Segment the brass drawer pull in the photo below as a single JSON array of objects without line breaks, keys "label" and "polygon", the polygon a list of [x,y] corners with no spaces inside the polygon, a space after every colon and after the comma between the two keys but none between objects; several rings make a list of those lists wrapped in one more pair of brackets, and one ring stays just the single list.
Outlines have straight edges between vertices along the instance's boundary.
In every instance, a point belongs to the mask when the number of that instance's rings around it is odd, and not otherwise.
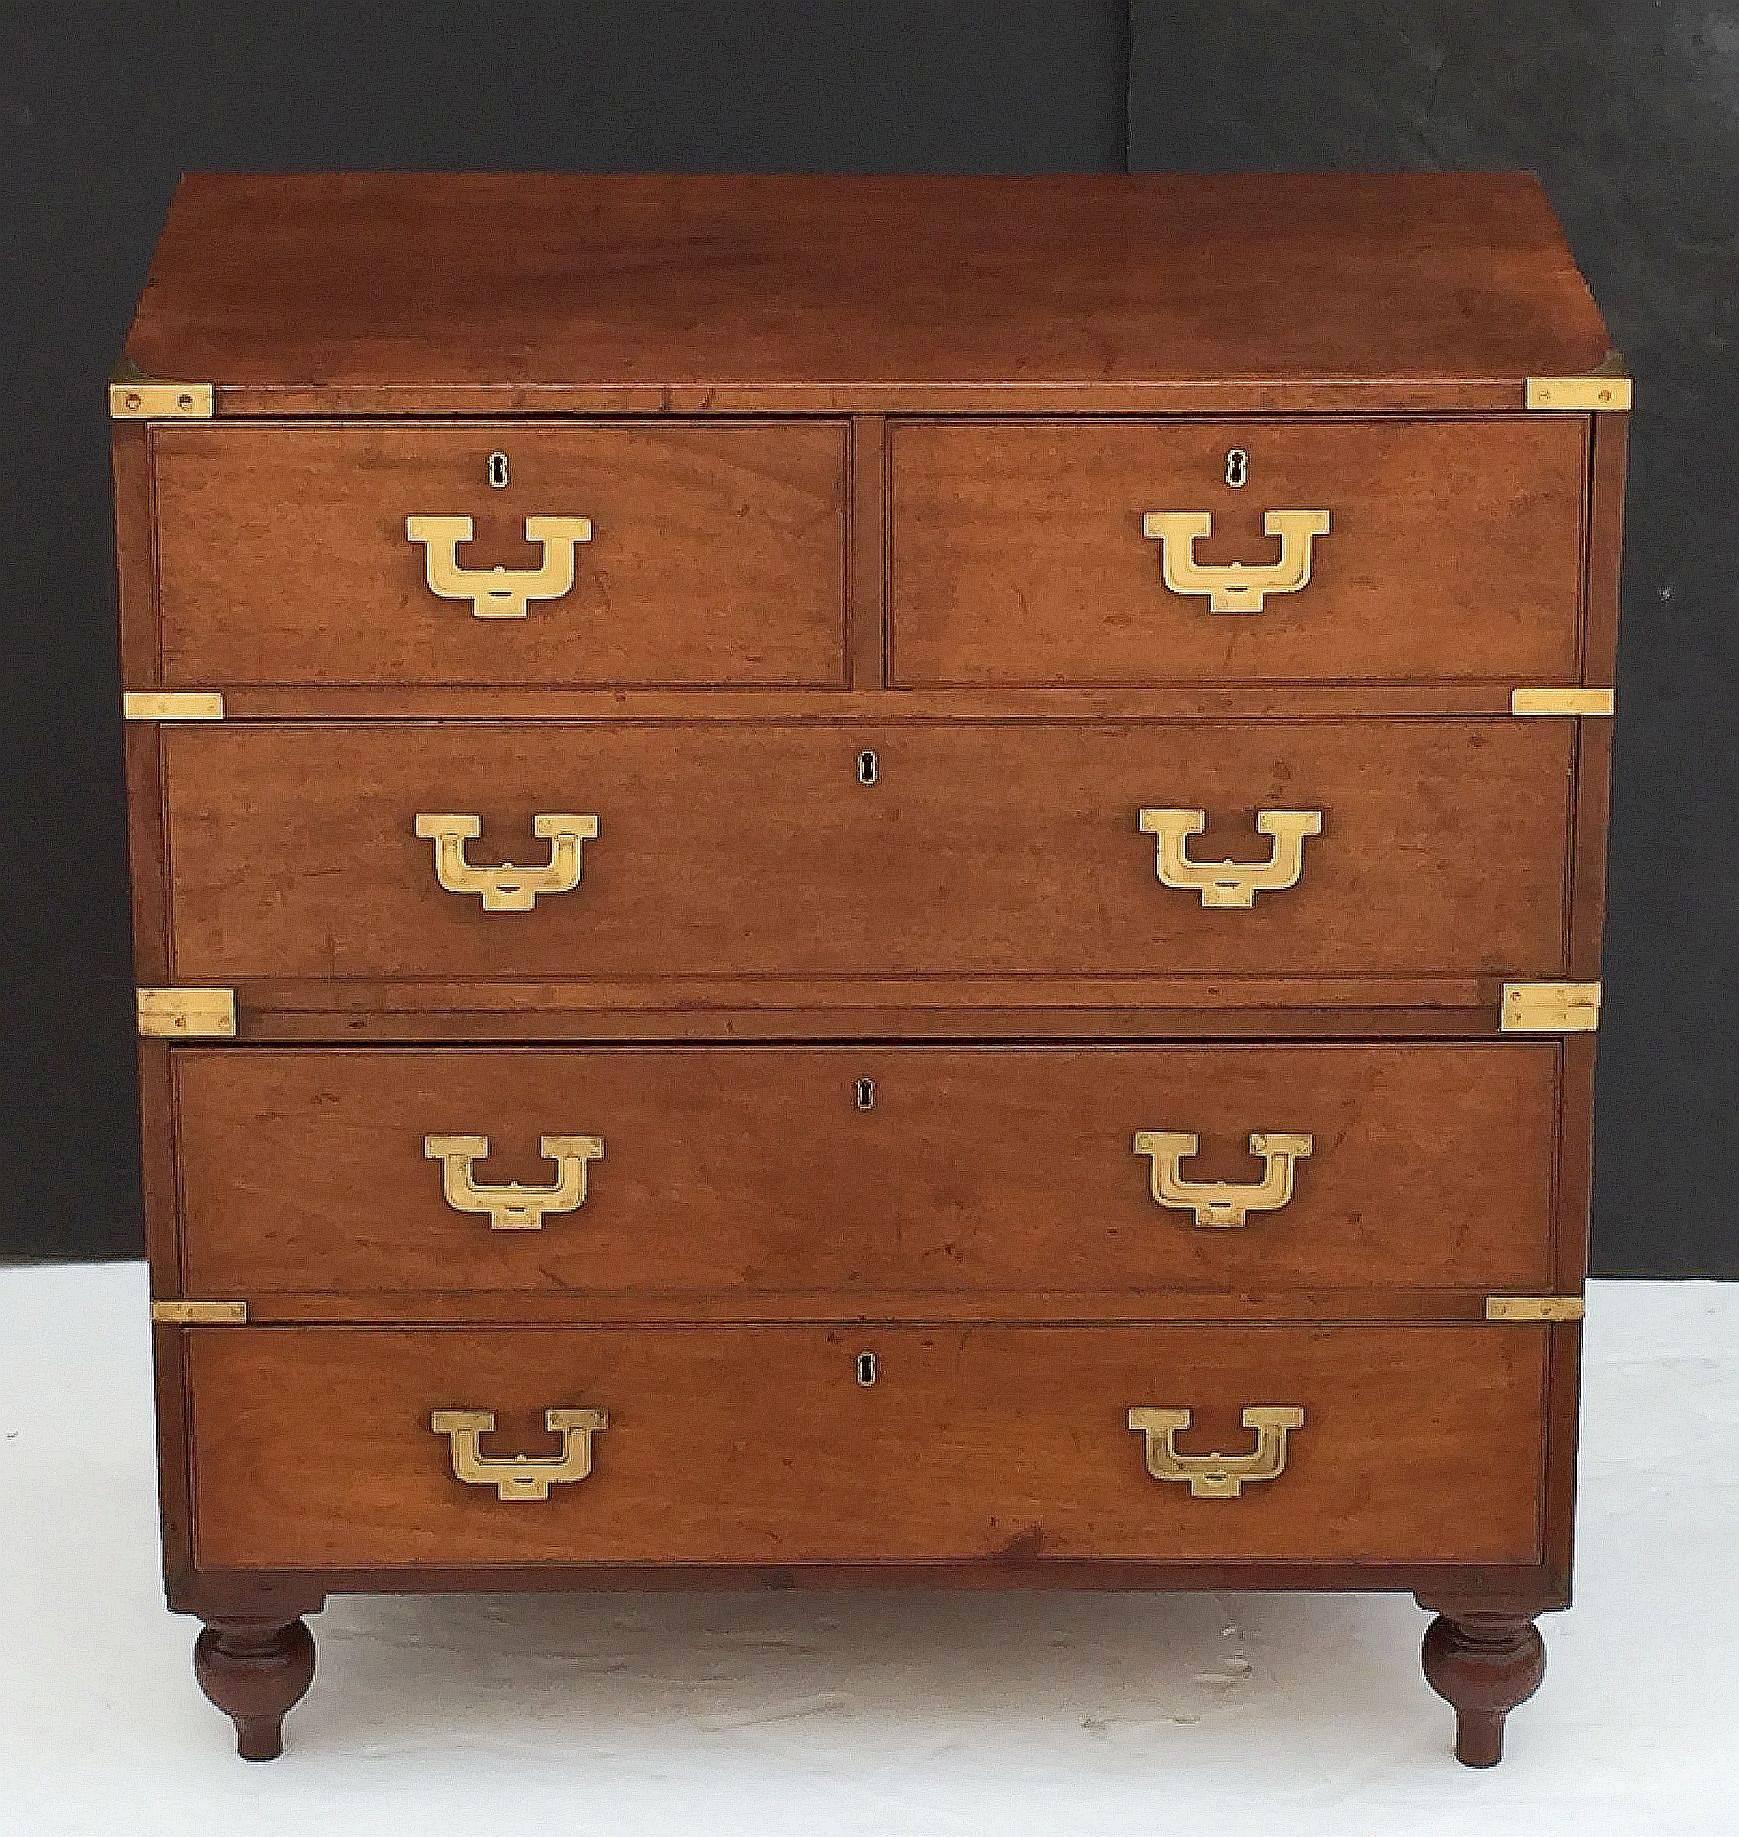
[{"label": "brass drawer pull", "polygon": [[1302,876],[1304,839],[1322,833],[1324,816],[1321,810],[1261,810],[1253,820],[1256,832],[1273,840],[1267,862],[1196,862],[1187,857],[1187,840],[1206,829],[1206,812],[1200,809],[1144,808],[1139,812],[1139,829],[1156,837],[1156,876],[1165,886],[1198,892],[1203,907],[1247,909],[1253,906],[1257,892],[1283,890],[1294,886]]},{"label": "brass drawer pull", "polygon": [[435,1410],[429,1419],[432,1432],[449,1438],[453,1474],[467,1485],[493,1486],[502,1501],[545,1501],[554,1485],[584,1481],[592,1471],[592,1437],[608,1426],[608,1413],[600,1408],[547,1408],[544,1419],[547,1430],[562,1437],[560,1454],[542,1459],[520,1454],[507,1457],[486,1457],[481,1450],[481,1436],[494,1430],[497,1418],[493,1412],[457,1409]]},{"label": "brass drawer pull", "polygon": [[434,842],[434,866],[439,885],[450,892],[479,895],[485,912],[519,912],[532,910],[539,894],[559,894],[578,887],[582,872],[582,844],[599,836],[599,819],[593,814],[536,814],[532,820],[533,835],[551,842],[551,858],[545,866],[521,867],[509,863],[494,867],[476,867],[466,860],[465,843],[482,835],[481,819],[473,815],[452,813],[417,813],[413,822],[416,836]]},{"label": "brass drawer pull", "polygon": [[1299,1406],[1250,1406],[1241,1411],[1242,1426],[1256,1432],[1256,1447],[1250,1452],[1233,1456],[1217,1452],[1203,1455],[1180,1455],[1175,1448],[1175,1436],[1190,1426],[1194,1414],[1189,1408],[1135,1406],[1127,1411],[1128,1428],[1144,1435],[1146,1470],[1153,1479],[1187,1483],[1192,1498],[1238,1498],[1244,1484],[1275,1479],[1286,1469],[1289,1432],[1303,1426],[1306,1412]]},{"label": "brass drawer pull", "polygon": [[524,618],[530,601],[558,599],[570,592],[575,582],[577,546],[592,540],[592,520],[581,517],[529,516],[524,519],[525,538],[539,545],[544,553],[539,567],[532,570],[468,569],[458,566],[457,547],[473,539],[474,521],[468,516],[411,515],[405,523],[408,540],[425,545],[425,581],[431,591],[444,599],[469,600],[474,618]]},{"label": "brass drawer pull", "polygon": [[557,1164],[557,1178],[544,1188],[512,1183],[495,1186],[478,1185],[474,1177],[475,1162],[490,1153],[490,1138],[485,1135],[429,1135],[424,1136],[424,1157],[442,1163],[442,1193],[447,1204],[460,1213],[488,1215],[492,1231],[541,1230],[546,1217],[578,1210],[587,1199],[587,1163],[604,1156],[604,1139],[594,1135],[540,1135],[539,1153]]},{"label": "brass drawer pull", "polygon": [[1195,542],[1212,534],[1211,512],[1149,511],[1143,517],[1143,536],[1160,544],[1162,578],[1167,589],[1179,595],[1206,595],[1212,613],[1253,613],[1262,611],[1266,595],[1297,592],[1310,582],[1314,539],[1331,533],[1331,513],[1326,510],[1270,510],[1263,515],[1264,533],[1279,540],[1279,559],[1268,565],[1232,563],[1216,567],[1195,562]]},{"label": "brass drawer pull", "polygon": [[1134,1154],[1151,1158],[1151,1191],[1154,1202],[1164,1207],[1191,1212],[1198,1228],[1234,1228],[1246,1226],[1250,1212],[1273,1212],[1289,1204],[1294,1195],[1296,1162],[1314,1152],[1314,1137],[1308,1133],[1252,1132],[1248,1138],[1250,1152],[1265,1161],[1262,1177],[1255,1183],[1195,1182],[1182,1178],[1181,1163],[1199,1151],[1199,1136],[1182,1131],[1141,1131],[1134,1136]]}]

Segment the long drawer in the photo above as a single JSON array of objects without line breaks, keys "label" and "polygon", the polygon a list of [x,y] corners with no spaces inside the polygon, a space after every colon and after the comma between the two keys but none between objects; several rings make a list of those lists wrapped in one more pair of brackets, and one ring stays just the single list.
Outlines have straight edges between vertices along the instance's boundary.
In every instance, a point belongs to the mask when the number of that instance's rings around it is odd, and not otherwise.
[{"label": "long drawer", "polygon": [[640,978],[985,975],[1554,975],[1564,968],[1573,723],[1487,719],[1145,723],[358,724],[180,727],[163,732],[173,977],[224,982],[247,977]]},{"label": "long drawer", "polygon": [[152,433],[163,681],[170,686],[288,685],[776,685],[839,686],[844,677],[845,429],[841,422],[594,424],[459,423],[163,426]]},{"label": "long drawer", "polygon": [[779,1295],[908,1293],[917,1307],[992,1294],[1033,1312],[1067,1308],[1070,1294],[1179,1290],[1222,1294],[1459,1286],[1527,1289],[1548,1284],[1559,1049],[1553,1042],[1096,1048],[891,1048],[183,1049],[173,1062],[185,1277],[193,1294],[535,1291],[682,1303],[696,1295],[749,1314]]},{"label": "long drawer", "polygon": [[1564,679],[1578,670],[1588,435],[1574,417],[1505,418],[900,425],[891,436],[893,680],[902,686],[1373,682]]},{"label": "long drawer", "polygon": [[569,1562],[785,1563],[1011,1557],[1518,1563],[1539,1556],[1546,1327],[1415,1327],[471,1329],[216,1328],[189,1333],[196,1558],[203,1567],[357,1568]]}]

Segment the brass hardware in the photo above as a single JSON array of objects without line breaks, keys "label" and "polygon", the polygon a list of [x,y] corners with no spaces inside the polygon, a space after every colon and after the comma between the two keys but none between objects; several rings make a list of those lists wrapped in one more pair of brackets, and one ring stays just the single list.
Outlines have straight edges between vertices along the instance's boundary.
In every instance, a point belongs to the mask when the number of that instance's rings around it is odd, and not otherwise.
[{"label": "brass hardware", "polygon": [[469,814],[416,813],[413,827],[417,837],[433,841],[436,878],[445,891],[479,895],[485,912],[519,912],[532,910],[539,894],[556,894],[574,890],[582,878],[582,843],[598,838],[600,824],[595,814],[536,814],[532,820],[533,835],[552,842],[550,862],[537,867],[520,867],[509,863],[494,867],[475,867],[466,860],[465,843],[482,835],[481,819]]},{"label": "brass hardware", "polygon": [[495,450],[489,454],[486,463],[486,476],[488,484],[493,488],[505,488],[510,481],[510,468],[508,455],[503,450]]},{"label": "brass hardware", "polygon": [[879,757],[873,749],[865,749],[858,754],[856,761],[856,774],[859,783],[865,786],[873,786],[879,781]]},{"label": "brass hardware", "polygon": [[1253,613],[1262,611],[1265,597],[1302,590],[1311,577],[1314,539],[1331,533],[1331,513],[1326,510],[1270,510],[1263,515],[1264,533],[1279,540],[1281,553],[1275,563],[1260,565],[1233,563],[1215,567],[1196,563],[1194,556],[1195,542],[1212,533],[1212,512],[1148,511],[1142,519],[1143,537],[1160,543],[1162,579],[1169,590],[1180,595],[1206,595],[1212,613]]},{"label": "brass hardware", "polygon": [[244,1300],[155,1300],[150,1305],[151,1320],[157,1324],[193,1325],[245,1324],[248,1318],[248,1306]]},{"label": "brass hardware", "polygon": [[861,1111],[868,1111],[874,1108],[876,1096],[876,1085],[874,1080],[866,1076],[855,1081],[854,1088],[854,1100],[856,1108]]},{"label": "brass hardware", "polygon": [[470,516],[411,516],[406,519],[406,536],[414,543],[425,544],[425,579],[430,591],[443,598],[470,601],[474,618],[524,618],[530,601],[559,599],[573,589],[578,545],[592,540],[593,524],[587,517],[525,517],[525,540],[539,544],[544,552],[540,567],[532,570],[509,570],[501,566],[483,570],[461,569],[457,560],[458,546],[473,539],[474,525]]},{"label": "brass hardware", "polygon": [[475,1162],[490,1153],[490,1138],[485,1135],[429,1135],[424,1137],[424,1156],[442,1163],[442,1192],[447,1205],[462,1213],[488,1215],[492,1231],[541,1230],[545,1217],[578,1210],[587,1199],[587,1162],[604,1157],[604,1139],[594,1135],[540,1135],[539,1154],[557,1164],[557,1178],[545,1188],[513,1183],[483,1187],[474,1181]]},{"label": "brass hardware", "polygon": [[224,717],[224,702],[222,694],[217,692],[180,692],[150,691],[146,692],[125,692],[122,699],[123,718],[128,721],[221,721]]},{"label": "brass hardware", "polygon": [[1257,1433],[1255,1449],[1239,1456],[1223,1454],[1184,1455],[1176,1452],[1175,1436],[1190,1426],[1194,1414],[1189,1408],[1131,1407],[1126,1415],[1129,1429],[1144,1434],[1147,1473],[1156,1480],[1186,1482],[1193,1498],[1238,1498],[1244,1484],[1275,1479],[1286,1469],[1288,1433],[1303,1426],[1306,1412],[1298,1406],[1247,1406],[1241,1413],[1242,1426]]},{"label": "brass hardware", "polygon": [[1568,412],[1626,411],[1632,408],[1633,386],[1631,378],[1617,374],[1608,376],[1562,377],[1529,377],[1525,379],[1525,406],[1528,410]]},{"label": "brass hardware", "polygon": [[1151,1196],[1158,1205],[1192,1213],[1197,1228],[1234,1228],[1246,1226],[1250,1212],[1275,1212],[1293,1199],[1296,1162],[1313,1153],[1314,1137],[1303,1133],[1253,1132],[1248,1138],[1250,1152],[1265,1161],[1261,1180],[1253,1183],[1193,1182],[1181,1177],[1181,1162],[1199,1151],[1199,1136],[1189,1132],[1143,1131],[1134,1136],[1134,1154],[1151,1158]]},{"label": "brass hardware", "polygon": [[1500,1014],[1500,1032],[1537,1033],[1576,1033],[1597,1031],[1603,986],[1598,982],[1528,982],[1503,984]]},{"label": "brass hardware", "polygon": [[1555,687],[1515,688],[1510,694],[1510,713],[1515,716],[1612,716],[1615,711],[1615,693],[1611,688]]},{"label": "brass hardware", "polygon": [[214,389],[210,383],[177,383],[140,378],[113,381],[108,385],[109,412],[112,419],[210,419],[214,413]]},{"label": "brass hardware", "polygon": [[859,1353],[855,1361],[855,1375],[857,1384],[864,1388],[872,1387],[878,1382],[879,1372],[877,1356],[873,1351],[866,1350]]},{"label": "brass hardware", "polygon": [[236,998],[233,989],[209,987],[141,988],[136,991],[138,1032],[141,1036],[179,1038],[234,1037],[237,1032]]},{"label": "brass hardware", "polygon": [[469,1485],[493,1486],[502,1501],[546,1501],[553,1485],[583,1481],[592,1471],[592,1436],[608,1426],[608,1413],[601,1409],[556,1407],[545,1410],[546,1430],[563,1438],[560,1454],[537,1459],[523,1454],[506,1457],[486,1457],[481,1450],[481,1435],[495,1430],[496,1418],[494,1412],[456,1409],[436,1410],[430,1416],[430,1430],[449,1439],[454,1477]]},{"label": "brass hardware", "polygon": [[1557,1296],[1541,1297],[1494,1296],[1486,1299],[1484,1312],[1487,1322],[1570,1322],[1583,1320],[1585,1314],[1585,1303],[1582,1298]]},{"label": "brass hardware", "polygon": [[1186,840],[1206,829],[1206,812],[1200,809],[1144,808],[1139,813],[1139,830],[1156,837],[1156,875],[1163,885],[1199,892],[1203,907],[1249,909],[1257,892],[1284,890],[1296,884],[1302,873],[1304,839],[1322,833],[1322,810],[1261,810],[1255,815],[1255,831],[1274,840],[1270,856],[1266,863],[1194,862],[1187,857]]}]

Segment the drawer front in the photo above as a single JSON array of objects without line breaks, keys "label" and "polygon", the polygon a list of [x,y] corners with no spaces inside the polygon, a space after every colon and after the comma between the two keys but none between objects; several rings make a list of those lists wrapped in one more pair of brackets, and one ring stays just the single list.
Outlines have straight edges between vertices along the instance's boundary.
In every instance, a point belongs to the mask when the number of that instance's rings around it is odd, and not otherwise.
[{"label": "drawer front", "polygon": [[1021,1309],[1068,1310],[1072,1294],[1179,1290],[1241,1295],[1334,1289],[1548,1286],[1559,1046],[1520,1040],[1502,1043],[1104,1048],[870,1048],[182,1049],[175,1060],[186,1282],[195,1294],[544,1291],[757,1307],[780,1295],[1008,1296]]},{"label": "drawer front", "polygon": [[[164,680],[171,685],[840,685],[844,667],[845,431],[840,423],[649,425],[513,424],[160,427],[152,432]],[[455,546],[454,518],[469,519],[475,539]],[[412,539],[407,519],[437,519]]]},{"label": "drawer front", "polygon": [[[225,982],[248,977],[633,978],[963,974],[1554,975],[1563,963],[1573,722],[1479,720],[1078,725],[543,725],[182,727],[164,730],[174,979]],[[1237,897],[1192,884],[1190,866],[1159,879],[1168,839],[1141,826],[1192,806],[1205,813],[1204,833],[1173,840],[1186,861],[1294,862],[1296,881]],[[1263,836],[1253,826],[1277,812],[1321,833]],[[479,885],[473,870],[507,862],[522,868]],[[861,750],[878,757],[875,784],[858,782]]]},{"label": "drawer front", "polygon": [[[1499,419],[899,426],[891,439],[893,680],[904,686],[960,684],[1036,685],[1566,680],[1578,671],[1587,439],[1579,416]],[[1143,525],[1150,513],[1195,516],[1196,536],[1177,522]],[[1221,571],[1243,563],[1248,590]]]},{"label": "drawer front", "polygon": [[[501,1329],[204,1328],[188,1335],[197,1561],[207,1567],[353,1568],[565,1562],[781,1563],[1010,1557],[1522,1563],[1538,1556],[1547,1328],[1470,1327]],[[1248,1455],[1235,1495],[1199,1495],[1213,1475],[1189,1455]],[[1191,1410],[1188,1429],[1130,1428],[1130,1410]],[[541,1477],[486,1465],[520,1453],[558,1466]],[[1244,1423],[1248,1408],[1287,1411],[1297,1427]],[[875,1353],[877,1382],[858,1382],[862,1352]],[[574,1412],[555,1435],[545,1431],[550,1409]],[[1153,1478],[1147,1461],[1189,1475]]]}]

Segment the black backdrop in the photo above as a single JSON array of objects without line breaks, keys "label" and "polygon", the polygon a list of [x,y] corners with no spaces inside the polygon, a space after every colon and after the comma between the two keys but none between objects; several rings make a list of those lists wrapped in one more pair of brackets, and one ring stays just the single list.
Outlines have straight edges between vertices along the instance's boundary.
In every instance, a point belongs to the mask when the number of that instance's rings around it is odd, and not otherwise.
[{"label": "black backdrop", "polygon": [[6,999],[0,1005],[0,1257],[137,1255],[131,1028],[102,389],[179,169],[450,167],[709,170],[1022,171],[1521,165],[1542,172],[1638,379],[1595,1232],[1598,1267],[1611,1274],[1739,1274],[1727,1126],[1739,1089],[1733,1034],[1739,779],[1724,698],[1736,644],[1735,316],[1739,311],[1739,0],[1517,0],[1489,10],[1458,0],[1064,0],[573,0],[561,5],[248,6],[244,0],[14,2],[0,21],[0,429],[0,684],[4,685]]}]

